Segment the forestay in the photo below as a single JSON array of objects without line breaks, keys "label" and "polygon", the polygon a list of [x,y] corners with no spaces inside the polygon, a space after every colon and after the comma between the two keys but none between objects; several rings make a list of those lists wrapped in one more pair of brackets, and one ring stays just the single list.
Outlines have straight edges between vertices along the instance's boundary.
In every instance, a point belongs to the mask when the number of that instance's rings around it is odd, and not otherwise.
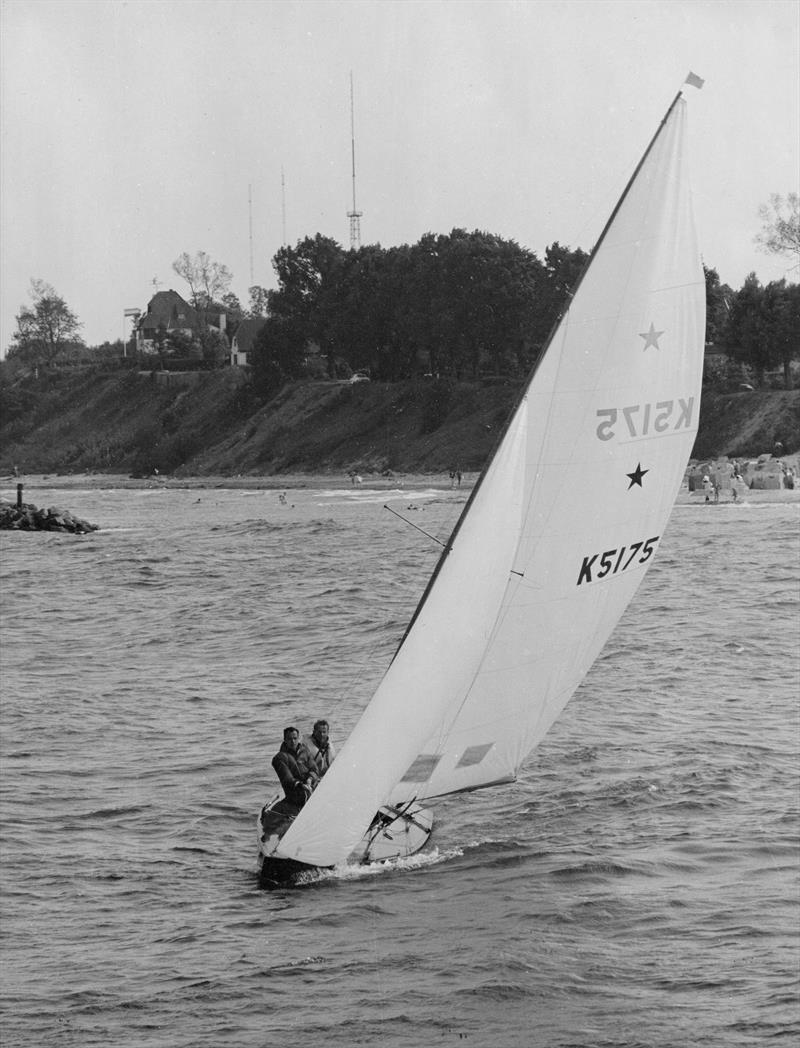
[{"label": "forestay", "polygon": [[348,858],[381,803],[431,797],[514,779],[523,758],[538,744],[598,655],[655,556],[694,442],[698,419],[705,325],[704,279],[694,229],[686,164],[685,101],[677,96],[601,238],[571,304],[537,366],[502,441],[465,510],[410,629],[365,712],[322,783],[281,842],[277,854],[315,865],[334,865]]}]

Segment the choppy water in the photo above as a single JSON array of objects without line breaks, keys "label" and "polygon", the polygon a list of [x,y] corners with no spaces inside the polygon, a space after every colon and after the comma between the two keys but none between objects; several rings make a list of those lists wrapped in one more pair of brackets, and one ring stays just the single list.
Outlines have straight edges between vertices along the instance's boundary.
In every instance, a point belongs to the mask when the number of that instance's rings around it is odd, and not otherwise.
[{"label": "choppy water", "polygon": [[[436,545],[383,510],[386,493],[295,491],[283,505],[274,491],[28,491],[32,502],[62,505],[104,527],[88,537],[2,533],[2,1042],[3,1046],[388,1046],[643,1046],[795,1044],[800,1040],[798,913],[798,693],[798,502],[716,507],[678,506],[651,572],[605,652],[516,785],[441,803],[432,853],[386,870],[330,878],[296,892],[261,893],[255,875],[255,813],[275,783],[269,764],[284,723],[327,715],[341,740],[384,668],[438,553]],[[390,504],[432,533],[447,534],[463,492],[398,493]]]}]

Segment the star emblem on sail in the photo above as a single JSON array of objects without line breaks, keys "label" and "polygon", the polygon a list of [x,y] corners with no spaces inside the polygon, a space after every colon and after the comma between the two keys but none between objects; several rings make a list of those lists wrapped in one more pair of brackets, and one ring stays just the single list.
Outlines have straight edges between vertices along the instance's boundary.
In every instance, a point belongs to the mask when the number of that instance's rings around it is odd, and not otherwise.
[{"label": "star emblem on sail", "polygon": [[635,485],[642,487],[642,477],[651,470],[647,469],[643,470],[640,463],[637,463],[636,469],[631,473],[626,474],[630,479],[629,490]]},{"label": "star emblem on sail", "polygon": [[639,333],[639,337],[643,338],[645,342],[643,349],[645,352],[648,348],[653,347],[656,349],[660,349],[658,342],[658,340],[664,333],[664,331],[658,331],[654,328],[654,324],[651,322],[649,329],[649,331]]}]

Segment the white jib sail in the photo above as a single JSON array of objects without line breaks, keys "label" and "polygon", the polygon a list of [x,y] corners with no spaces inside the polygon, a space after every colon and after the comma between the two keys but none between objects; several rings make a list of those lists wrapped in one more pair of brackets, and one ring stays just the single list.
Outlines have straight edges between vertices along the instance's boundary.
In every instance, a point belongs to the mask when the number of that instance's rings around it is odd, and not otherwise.
[{"label": "white jib sail", "polygon": [[537,745],[590,668],[628,604],[658,548],[696,436],[704,349],[705,285],[694,229],[686,163],[685,101],[677,97],[604,234],[572,302],[534,374],[496,454],[477,488],[417,617],[364,714],[326,776],[281,842],[277,854],[315,865],[334,865],[348,858],[381,803],[436,796],[513,779],[523,759]]}]

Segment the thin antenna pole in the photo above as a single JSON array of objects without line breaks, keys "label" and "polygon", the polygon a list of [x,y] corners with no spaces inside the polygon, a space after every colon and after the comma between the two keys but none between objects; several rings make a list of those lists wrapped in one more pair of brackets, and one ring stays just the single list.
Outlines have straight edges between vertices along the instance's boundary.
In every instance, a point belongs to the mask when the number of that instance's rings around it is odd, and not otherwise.
[{"label": "thin antenna pole", "polygon": [[284,169],[281,165],[281,181],[282,203],[282,244],[285,248],[287,242],[286,231],[286,210],[285,187]]},{"label": "thin antenna pole", "polygon": [[357,211],[356,202],[355,148],[354,139],[354,100],[353,75],[351,70],[350,77],[350,98],[351,120],[351,160],[352,182],[352,210],[347,213],[350,223],[350,249],[355,250],[360,248],[360,218],[364,212]]},{"label": "thin antenna pole", "polygon": [[253,227],[252,204],[252,183],[248,185],[249,206],[249,250],[250,272],[250,285],[254,286],[254,266],[253,243]]},{"label": "thin antenna pole", "polygon": [[356,204],[356,190],[355,167],[354,123],[354,98],[353,75],[351,70],[350,77],[350,98],[351,120],[351,159],[352,181],[352,199],[353,203],[352,208],[353,213],[357,211]]}]

